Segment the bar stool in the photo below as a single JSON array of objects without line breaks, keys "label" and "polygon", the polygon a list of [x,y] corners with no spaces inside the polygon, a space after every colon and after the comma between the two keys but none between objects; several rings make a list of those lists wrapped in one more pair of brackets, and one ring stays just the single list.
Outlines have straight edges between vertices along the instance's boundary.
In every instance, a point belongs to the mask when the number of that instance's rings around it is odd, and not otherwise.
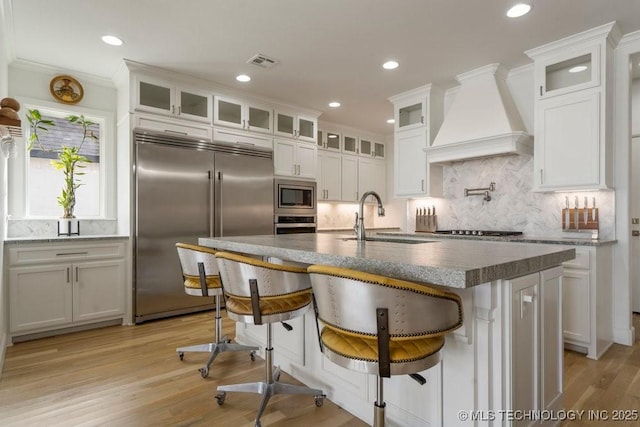
[{"label": "bar stool", "polygon": [[177,348],[176,351],[182,361],[186,352],[208,352],[210,355],[204,367],[198,370],[205,379],[209,374],[209,368],[220,353],[228,351],[249,351],[251,360],[255,360],[255,352],[258,347],[233,344],[226,336],[222,337],[222,321],[220,300],[223,295],[215,255],[217,251],[207,247],[182,243],[176,243],[177,250],[181,265],[184,281],[184,290],[186,294],[195,296],[206,297],[215,296],[216,309],[215,314],[215,341],[210,343]]},{"label": "bar stool", "polygon": [[324,395],[322,390],[279,382],[280,368],[273,368],[272,324],[281,321],[287,330],[291,330],[291,326],[283,322],[301,316],[309,309],[312,301],[311,285],[305,268],[287,266],[270,263],[240,255],[223,252],[217,252],[216,256],[223,286],[228,316],[236,321],[259,325],[267,323],[267,343],[265,349],[265,380],[261,382],[218,386],[216,400],[220,406],[224,403],[226,392],[245,392],[262,394],[262,399],[255,420],[255,426],[260,427],[260,419],[271,396],[278,394],[294,394],[313,395],[316,406],[322,406]]},{"label": "bar stool", "polygon": [[461,326],[463,317],[461,300],[458,295],[422,285],[372,274],[336,267],[313,265],[308,268],[313,290],[317,317],[323,324],[322,331],[318,333],[323,354],[331,361],[347,369],[377,375],[377,398],[374,404],[374,427],[384,427],[384,416],[383,378],[393,375],[408,374],[422,385],[427,381],[418,372],[431,368],[441,360],[441,351],[444,345],[444,334]]}]

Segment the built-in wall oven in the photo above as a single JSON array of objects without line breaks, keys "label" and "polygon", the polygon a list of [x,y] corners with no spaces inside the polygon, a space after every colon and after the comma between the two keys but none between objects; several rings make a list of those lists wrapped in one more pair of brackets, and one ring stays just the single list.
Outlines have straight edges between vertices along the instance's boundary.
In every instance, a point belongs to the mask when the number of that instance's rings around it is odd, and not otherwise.
[{"label": "built-in wall oven", "polygon": [[274,182],[274,234],[281,234],[308,233],[316,233],[316,228],[317,209],[316,200],[316,183],[312,181],[293,180],[276,178]]}]

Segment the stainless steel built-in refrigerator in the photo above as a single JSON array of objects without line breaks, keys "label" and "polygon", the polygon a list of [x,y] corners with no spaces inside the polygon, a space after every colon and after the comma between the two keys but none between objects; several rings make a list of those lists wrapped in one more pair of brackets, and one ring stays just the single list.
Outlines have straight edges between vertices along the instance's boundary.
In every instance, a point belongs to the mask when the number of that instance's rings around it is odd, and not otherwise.
[{"label": "stainless steel built-in refrigerator", "polygon": [[196,243],[199,237],[268,234],[273,234],[273,163],[271,150],[220,143],[204,142],[192,139],[137,130],[134,134],[135,144],[134,174],[135,178],[135,200],[134,303],[136,324],[148,320],[212,308],[214,299],[184,295],[180,264],[175,246],[175,242]]}]

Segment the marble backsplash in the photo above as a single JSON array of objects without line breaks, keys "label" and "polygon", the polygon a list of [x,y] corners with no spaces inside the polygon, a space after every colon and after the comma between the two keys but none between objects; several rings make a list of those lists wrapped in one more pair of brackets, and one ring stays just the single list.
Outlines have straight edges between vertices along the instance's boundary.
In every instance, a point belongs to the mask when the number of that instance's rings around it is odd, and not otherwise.
[{"label": "marble backsplash", "polygon": [[[533,181],[533,157],[516,155],[457,162],[444,167],[444,198],[412,199],[407,204],[407,227],[410,232],[415,231],[415,209],[435,206],[438,220],[438,229],[474,229],[523,231],[526,235],[558,237],[579,234],[562,231],[561,211],[565,206],[565,197],[569,197],[571,209],[577,196],[581,209],[586,196],[590,207],[594,196],[599,210],[600,238],[615,238],[615,192],[611,190],[603,191],[555,193],[541,193],[532,191]],[[495,191],[490,193],[492,201],[484,201],[481,195],[464,197],[464,189],[488,187],[491,182],[495,182]]]},{"label": "marble backsplash", "polygon": [[[20,237],[52,237],[57,236],[57,220],[53,219],[25,220],[15,220],[9,219],[7,226],[7,237],[11,238]],[[109,235],[115,235],[117,231],[117,220],[100,220],[80,219],[80,236],[86,236]]]},{"label": "marble backsplash", "polygon": [[[355,224],[355,213],[358,212],[359,206],[355,203],[318,203],[317,217],[318,229],[351,229]],[[365,227],[370,228],[374,226],[374,216],[376,215],[373,204],[365,204],[363,211],[364,213]]]}]

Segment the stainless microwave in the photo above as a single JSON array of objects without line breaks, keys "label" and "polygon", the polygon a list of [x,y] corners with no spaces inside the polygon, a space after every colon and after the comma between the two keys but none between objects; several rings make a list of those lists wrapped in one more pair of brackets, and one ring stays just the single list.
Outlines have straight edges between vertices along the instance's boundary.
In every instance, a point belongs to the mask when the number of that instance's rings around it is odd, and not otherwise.
[{"label": "stainless microwave", "polygon": [[293,180],[276,178],[274,181],[274,200],[275,214],[302,215],[315,215],[317,211],[316,200],[316,181],[311,181]]}]

